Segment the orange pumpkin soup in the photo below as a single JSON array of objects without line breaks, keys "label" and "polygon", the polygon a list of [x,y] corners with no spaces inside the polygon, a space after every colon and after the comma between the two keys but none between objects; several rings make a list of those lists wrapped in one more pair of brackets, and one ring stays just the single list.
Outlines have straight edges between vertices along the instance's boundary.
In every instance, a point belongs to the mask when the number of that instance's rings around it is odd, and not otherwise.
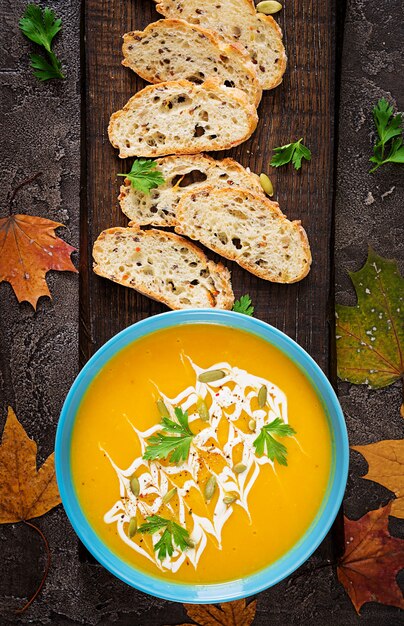
[{"label": "orange pumpkin soup", "polygon": [[240,330],[205,324],[191,324],[156,332],[131,344],[107,363],[91,384],[79,408],[73,433],[71,457],[74,483],[80,504],[88,520],[105,544],[125,561],[148,573],[180,582],[215,583],[241,578],[265,567],[285,554],[303,535],[318,512],[328,484],[331,464],[331,436],[322,405],[308,379],[286,355],[260,338]]}]

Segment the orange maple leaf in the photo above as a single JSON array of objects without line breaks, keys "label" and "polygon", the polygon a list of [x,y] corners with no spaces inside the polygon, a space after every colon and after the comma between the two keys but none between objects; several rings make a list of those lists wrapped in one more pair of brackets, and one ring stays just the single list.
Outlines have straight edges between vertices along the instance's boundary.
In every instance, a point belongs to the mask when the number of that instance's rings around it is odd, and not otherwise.
[{"label": "orange maple leaf", "polygon": [[63,224],[39,217],[18,214],[0,219],[0,282],[5,281],[9,282],[13,288],[19,302],[28,301],[35,309],[40,296],[51,296],[45,277],[49,270],[77,272],[70,258],[71,253],[76,249],[57,237],[54,230]]},{"label": "orange maple leaf", "polygon": [[344,525],[346,546],[344,555],[340,560],[337,570],[338,578],[348,594],[358,614],[363,604],[370,602],[375,602],[404,608],[404,599],[396,580],[396,575],[404,566],[404,540],[392,537],[388,530],[388,518],[391,511],[391,502],[388,505],[377,510],[371,511],[356,521],[344,517]]},{"label": "orange maple leaf", "polygon": [[[246,599],[221,604],[219,608],[213,604],[199,605],[184,604],[187,614],[199,626],[250,626],[255,618],[256,608],[256,600],[246,606]],[[195,624],[187,623],[179,626],[195,626]]]}]

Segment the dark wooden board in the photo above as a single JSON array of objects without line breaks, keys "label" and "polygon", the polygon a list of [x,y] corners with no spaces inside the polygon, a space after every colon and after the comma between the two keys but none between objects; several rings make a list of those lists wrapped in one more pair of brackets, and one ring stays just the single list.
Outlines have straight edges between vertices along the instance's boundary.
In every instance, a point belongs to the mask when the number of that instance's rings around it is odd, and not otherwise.
[{"label": "dark wooden board", "polygon": [[[281,208],[290,219],[301,219],[310,239],[313,255],[313,266],[308,278],[294,285],[275,285],[254,277],[232,262],[225,262],[231,270],[235,294],[250,293],[256,307],[256,315],[280,329],[299,342],[327,372],[329,367],[329,307],[333,182],[334,59],[333,54],[334,38],[333,3],[303,3],[293,0],[279,16],[289,61],[283,84],[274,90],[265,92],[259,110],[260,122],[251,140],[225,154],[233,157],[256,172],[268,172],[272,148],[302,137],[313,152],[312,163],[304,165],[298,173],[290,165],[270,172]],[[146,84],[131,71],[121,65],[121,37],[126,31],[142,28],[159,17],[151,1],[86,0],[86,114],[87,180],[83,181],[86,188],[81,247],[82,303],[81,345],[83,361],[87,360],[96,349],[115,333],[133,322],[166,309],[161,305],[130,290],[98,277],[91,272],[90,249],[95,238],[104,228],[127,224],[127,219],[120,211],[117,199],[120,181],[115,174],[128,170],[130,165],[119,157],[108,141],[107,126],[111,113],[121,108],[134,93]]]},{"label": "dark wooden board", "polygon": [[[231,270],[236,297],[249,292],[254,303],[256,316],[280,329],[297,341],[310,353],[325,372],[330,375],[330,320],[334,312],[330,305],[333,215],[333,142],[335,75],[335,19],[332,2],[308,3],[291,0],[279,17],[289,61],[283,84],[271,92],[265,92],[259,108],[259,125],[252,138],[238,147],[215,156],[232,156],[254,172],[268,172],[272,148],[302,138],[312,151],[313,159],[297,173],[291,165],[269,172],[275,188],[275,198],[290,219],[301,219],[310,239],[313,256],[312,270],[307,278],[295,285],[277,285],[258,279],[231,262],[224,262]],[[110,115],[122,107],[133,94],[146,84],[131,71],[121,65],[121,36],[127,31],[144,28],[148,23],[159,18],[152,1],[85,0],[86,67],[85,128],[86,161],[83,182],[81,248],[81,310],[80,343],[82,364],[111,336],[136,321],[165,310],[163,306],[133,291],[96,276],[91,270],[91,247],[98,234],[105,228],[127,224],[127,218],[121,213],[117,200],[120,182],[116,174],[130,170],[129,162],[120,159],[108,141],[107,128]],[[334,544],[329,537],[321,548],[322,557],[331,556]]]}]

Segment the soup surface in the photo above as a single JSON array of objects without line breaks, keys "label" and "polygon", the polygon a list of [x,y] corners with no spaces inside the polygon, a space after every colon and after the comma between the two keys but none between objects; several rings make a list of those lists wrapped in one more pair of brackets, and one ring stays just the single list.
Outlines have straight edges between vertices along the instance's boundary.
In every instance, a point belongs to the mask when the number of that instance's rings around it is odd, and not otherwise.
[{"label": "soup surface", "polygon": [[103,541],[120,557],[143,571],[179,582],[212,583],[228,581],[254,573],[281,557],[300,539],[318,512],[328,484],[331,465],[331,435],[321,403],[307,378],[287,356],[258,337],[238,330],[207,324],[190,324],[157,332],[133,343],[111,359],[93,381],[80,405],[73,433],[71,453],[73,479],[80,504],[91,525]]}]

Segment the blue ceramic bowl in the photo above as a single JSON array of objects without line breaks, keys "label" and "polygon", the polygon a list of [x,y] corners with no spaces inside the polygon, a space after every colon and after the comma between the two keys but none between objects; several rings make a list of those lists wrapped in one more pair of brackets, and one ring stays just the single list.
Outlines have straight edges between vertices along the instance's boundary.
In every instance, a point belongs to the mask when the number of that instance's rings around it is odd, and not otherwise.
[{"label": "blue ceramic bowl", "polygon": [[[342,501],[347,479],[349,452],[347,433],[343,414],[336,396],[328,380],[313,359],[296,343],[280,331],[261,321],[242,314],[226,311],[198,310],[186,310],[165,313],[145,319],[127,328],[108,341],[89,361],[81,371],[72,386],[64,404],[57,429],[55,451],[56,475],[63,504],[72,525],[84,545],[105,568],[126,583],[149,594],[173,601],[192,603],[218,603],[243,598],[257,593],[283,580],[306,561],[324,539],[336,516]],[[199,584],[174,583],[142,572],[124,561],[111,551],[94,531],[87,520],[79,504],[73,484],[70,457],[72,433],[78,408],[85,393],[95,376],[115,354],[132,342],[148,334],[168,327],[193,323],[207,323],[236,328],[256,335],[284,352],[304,373],[311,382],[321,400],[328,419],[332,438],[332,466],[327,491],[316,517],[302,538],[281,558],[267,567],[244,578],[225,583]]]}]

